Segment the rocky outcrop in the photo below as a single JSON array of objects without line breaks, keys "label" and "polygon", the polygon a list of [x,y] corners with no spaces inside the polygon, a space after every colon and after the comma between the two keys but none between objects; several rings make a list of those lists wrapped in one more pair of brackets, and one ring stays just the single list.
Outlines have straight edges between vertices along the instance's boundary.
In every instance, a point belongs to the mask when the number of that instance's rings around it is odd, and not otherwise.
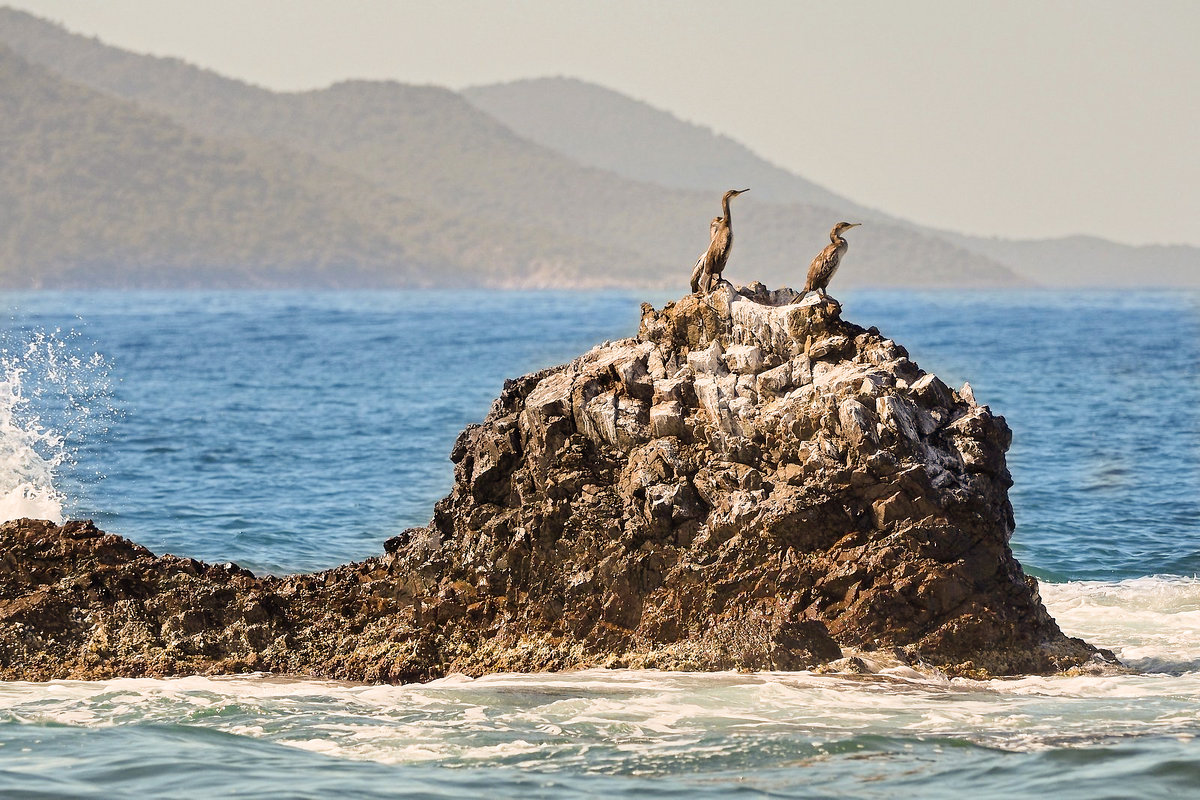
[{"label": "rocky outcrop", "polygon": [[911,361],[903,346],[842,320],[837,304],[756,285],[687,297],[658,311],[645,305],[638,337],[600,345],[569,364],[507,382],[485,421],[462,432],[451,454],[457,480],[428,525],[388,540],[385,555],[313,575],[256,578],[242,569],[153,554],[85,523],[13,522],[0,527],[0,674],[11,679],[265,670],[367,680],[408,681],[447,674],[617,666],[675,669],[801,669],[832,662],[851,651],[935,666],[953,674],[986,675],[1051,672],[1081,665],[1098,654],[1094,647],[1062,635],[1007,545],[1014,526],[1004,454],[1012,436],[1003,419],[976,403],[968,385],[955,391]]}]

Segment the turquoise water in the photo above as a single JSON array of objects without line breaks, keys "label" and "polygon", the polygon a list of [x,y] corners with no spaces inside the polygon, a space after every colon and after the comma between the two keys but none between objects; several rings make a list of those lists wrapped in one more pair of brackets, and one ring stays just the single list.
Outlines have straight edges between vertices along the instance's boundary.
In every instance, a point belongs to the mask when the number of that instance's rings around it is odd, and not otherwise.
[{"label": "turquoise water", "polygon": [[[1193,293],[862,293],[844,296],[845,317],[898,339],[918,363],[956,385],[965,380],[1015,431],[1010,463],[1018,528],[1012,544],[1065,630],[1112,649],[1144,674],[972,682],[901,670],[878,675],[672,675],[637,670],[445,680],[424,686],[380,687],[253,677],[0,685],[0,794],[17,796],[550,797],[890,797],[913,790],[932,796],[1054,793],[1063,797],[1187,796],[1200,778],[1200,490],[1200,295]],[[627,293],[512,292],[144,293],[11,293],[0,342],[0,513],[87,517],[150,548],[277,573],[318,569],[381,551],[381,541],[406,526],[423,524],[452,479],[448,451],[460,428],[483,417],[504,379],[569,359],[599,341],[633,333],[642,297]]]}]

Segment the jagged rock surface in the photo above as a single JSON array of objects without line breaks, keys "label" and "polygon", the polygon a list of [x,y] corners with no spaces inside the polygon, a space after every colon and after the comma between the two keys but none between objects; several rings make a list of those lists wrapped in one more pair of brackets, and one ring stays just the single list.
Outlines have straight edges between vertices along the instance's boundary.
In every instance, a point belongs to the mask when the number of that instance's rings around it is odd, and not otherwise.
[{"label": "jagged rock surface", "polygon": [[646,305],[638,337],[603,344],[568,364],[508,382],[485,421],[462,432],[452,453],[457,482],[427,525],[388,540],[384,556],[310,575],[256,578],[242,569],[162,556],[82,523],[13,522],[0,526],[0,675],[11,679],[265,670],[364,680],[417,681],[445,674],[608,666],[684,669],[799,669],[835,661],[844,649],[874,651],[968,675],[1045,673],[1082,665],[1098,651],[1061,633],[1008,548],[1013,524],[1004,454],[1012,436],[1003,419],[921,369],[890,339],[840,320],[838,306],[755,285],[685,298],[658,311]]}]

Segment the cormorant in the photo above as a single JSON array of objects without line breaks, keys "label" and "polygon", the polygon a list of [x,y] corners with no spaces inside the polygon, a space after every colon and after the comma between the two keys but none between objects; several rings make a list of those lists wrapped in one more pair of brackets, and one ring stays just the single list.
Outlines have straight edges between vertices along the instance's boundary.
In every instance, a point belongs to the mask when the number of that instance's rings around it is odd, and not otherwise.
[{"label": "cormorant", "polygon": [[847,248],[847,241],[839,235],[844,231],[857,226],[862,223],[839,222],[830,232],[831,244],[825,247],[813,260],[808,271],[804,289],[805,293],[816,290],[823,295],[830,281],[840,264],[841,259]]},{"label": "cormorant", "polygon": [[710,243],[706,252],[699,257],[691,277],[691,289],[693,293],[702,292],[706,293],[712,290],[720,280],[731,250],[733,240],[729,202],[732,198],[750,189],[742,190],[730,190],[725,193],[722,200],[723,217],[714,218],[710,226]]}]

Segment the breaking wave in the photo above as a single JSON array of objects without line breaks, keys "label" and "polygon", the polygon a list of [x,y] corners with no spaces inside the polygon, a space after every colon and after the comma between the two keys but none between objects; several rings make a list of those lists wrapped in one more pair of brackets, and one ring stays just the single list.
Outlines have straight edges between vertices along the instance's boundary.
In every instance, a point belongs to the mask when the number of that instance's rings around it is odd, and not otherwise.
[{"label": "breaking wave", "polygon": [[1141,672],[1177,674],[1200,671],[1200,578],[1194,577],[1156,575],[1118,581],[1074,581],[1062,583],[1041,583],[1040,590],[1048,609],[1066,633],[1083,638],[1097,646],[1111,649],[1124,664]]},{"label": "breaking wave", "polygon": [[64,471],[75,467],[78,448],[87,437],[107,432],[114,410],[111,401],[110,366],[100,353],[87,353],[79,332],[13,331],[0,338],[0,521],[29,517],[63,522],[69,500],[60,482]]}]

